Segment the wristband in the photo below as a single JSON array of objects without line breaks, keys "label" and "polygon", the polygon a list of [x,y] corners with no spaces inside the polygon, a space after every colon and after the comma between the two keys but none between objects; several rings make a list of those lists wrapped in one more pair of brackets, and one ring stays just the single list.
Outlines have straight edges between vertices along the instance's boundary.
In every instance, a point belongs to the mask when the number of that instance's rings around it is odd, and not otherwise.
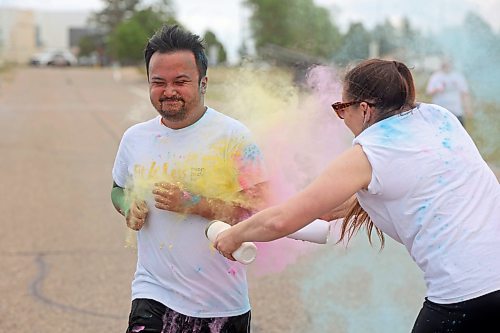
[{"label": "wristband", "polygon": [[193,194],[187,191],[182,191],[182,196],[185,201],[184,204],[185,206],[190,207],[198,204],[201,200],[201,195],[199,195]]}]

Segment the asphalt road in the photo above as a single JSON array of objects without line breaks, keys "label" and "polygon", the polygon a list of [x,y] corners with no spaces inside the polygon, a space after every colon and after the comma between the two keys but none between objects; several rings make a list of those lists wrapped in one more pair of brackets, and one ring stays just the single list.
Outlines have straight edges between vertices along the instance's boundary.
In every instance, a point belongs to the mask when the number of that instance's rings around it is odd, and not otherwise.
[{"label": "asphalt road", "polygon": [[[135,251],[124,246],[126,231],[122,218],[114,210],[110,202],[111,170],[119,140],[124,130],[133,123],[156,115],[149,104],[145,79],[133,70],[123,70],[119,76],[110,69],[60,68],[21,68],[2,74],[0,85],[0,263],[2,269],[0,276],[0,332],[72,332],[124,332],[130,305],[130,284],[135,268]],[[250,270],[249,277],[251,301],[253,308],[253,333],[298,332],[409,332],[423,299],[424,289],[420,273],[400,246],[389,241],[382,253],[368,245],[364,234],[348,249],[333,245],[301,249],[303,255],[294,257],[285,263],[268,257]],[[297,245],[284,242],[283,250]]]},{"label": "asphalt road", "polygon": [[138,100],[138,96],[124,90],[126,83],[118,84],[110,71],[79,69],[60,69],[28,68],[14,70],[4,75],[0,92],[0,171],[1,225],[3,231],[0,235],[0,261],[4,271],[0,275],[0,332],[123,332],[129,309],[129,286],[135,265],[135,252],[124,248],[124,231],[120,218],[110,204],[109,193],[112,182],[110,174],[115,153],[122,131],[132,122],[123,116]]}]

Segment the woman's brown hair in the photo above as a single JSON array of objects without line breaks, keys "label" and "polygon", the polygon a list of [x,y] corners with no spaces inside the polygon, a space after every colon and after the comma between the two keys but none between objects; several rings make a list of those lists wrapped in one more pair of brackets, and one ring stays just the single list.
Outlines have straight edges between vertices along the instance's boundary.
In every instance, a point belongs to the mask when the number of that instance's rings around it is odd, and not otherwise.
[{"label": "woman's brown hair", "polygon": [[413,78],[410,71],[407,66],[400,62],[377,59],[370,59],[362,62],[346,73],[344,80],[344,92],[353,100],[361,100],[373,103],[377,112],[375,122],[405,111],[415,106],[415,90]]},{"label": "woman's brown hair", "polygon": [[[344,93],[348,95],[349,99],[367,101],[373,103],[376,112],[375,119],[372,123],[376,122],[397,114],[407,111],[415,106],[415,90],[413,77],[408,67],[401,62],[378,59],[369,59],[360,63],[352,69],[345,75],[344,82]],[[357,199],[352,203],[345,216],[342,223],[339,243],[346,237],[348,242],[352,237],[362,226],[366,226],[366,230],[371,244],[371,234],[374,228],[381,242],[381,249],[384,245],[384,236],[381,230],[376,227],[367,213],[360,205]]]}]

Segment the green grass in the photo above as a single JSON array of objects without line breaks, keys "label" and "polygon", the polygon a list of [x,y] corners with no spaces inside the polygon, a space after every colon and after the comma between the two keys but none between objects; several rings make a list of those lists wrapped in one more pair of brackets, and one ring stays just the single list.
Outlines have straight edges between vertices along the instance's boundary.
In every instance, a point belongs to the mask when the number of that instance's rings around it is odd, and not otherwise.
[{"label": "green grass", "polygon": [[4,86],[5,83],[10,82],[14,79],[14,76],[16,65],[12,63],[6,62],[5,62],[0,65],[0,94],[4,93],[3,92]]},{"label": "green grass", "polygon": [[474,116],[467,129],[471,135],[483,157],[489,164],[500,169],[500,105],[492,102],[481,102],[477,101],[472,103],[473,104]]},{"label": "green grass", "polygon": [[10,73],[15,69],[16,65],[12,63],[8,62],[2,62],[4,63],[0,63],[0,76],[5,76],[5,75]]}]

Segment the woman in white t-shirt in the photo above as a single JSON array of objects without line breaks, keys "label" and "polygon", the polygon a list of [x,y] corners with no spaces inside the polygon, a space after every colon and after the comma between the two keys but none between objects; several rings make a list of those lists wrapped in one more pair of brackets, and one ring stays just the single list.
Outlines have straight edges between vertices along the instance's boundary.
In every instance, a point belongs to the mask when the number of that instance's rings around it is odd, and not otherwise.
[{"label": "woman in white t-shirt", "polygon": [[343,217],[340,240],[349,239],[364,225],[370,233],[374,228],[383,242],[385,234],[403,244],[423,272],[427,288],[426,298],[413,328],[413,332],[485,332],[486,328],[500,333],[500,322],[496,319],[500,311],[500,213],[500,189],[498,181],[479,153],[471,138],[451,112],[439,106],[415,102],[415,88],[410,70],[402,62],[373,59],[362,62],[347,73],[344,83],[343,101],[331,105],[355,136],[352,147],[335,159],[318,178],[302,191],[283,203],[264,210],[220,234],[214,246],[226,257],[232,259],[231,253],[246,241],[270,241],[292,233],[319,217],[331,220]]}]

